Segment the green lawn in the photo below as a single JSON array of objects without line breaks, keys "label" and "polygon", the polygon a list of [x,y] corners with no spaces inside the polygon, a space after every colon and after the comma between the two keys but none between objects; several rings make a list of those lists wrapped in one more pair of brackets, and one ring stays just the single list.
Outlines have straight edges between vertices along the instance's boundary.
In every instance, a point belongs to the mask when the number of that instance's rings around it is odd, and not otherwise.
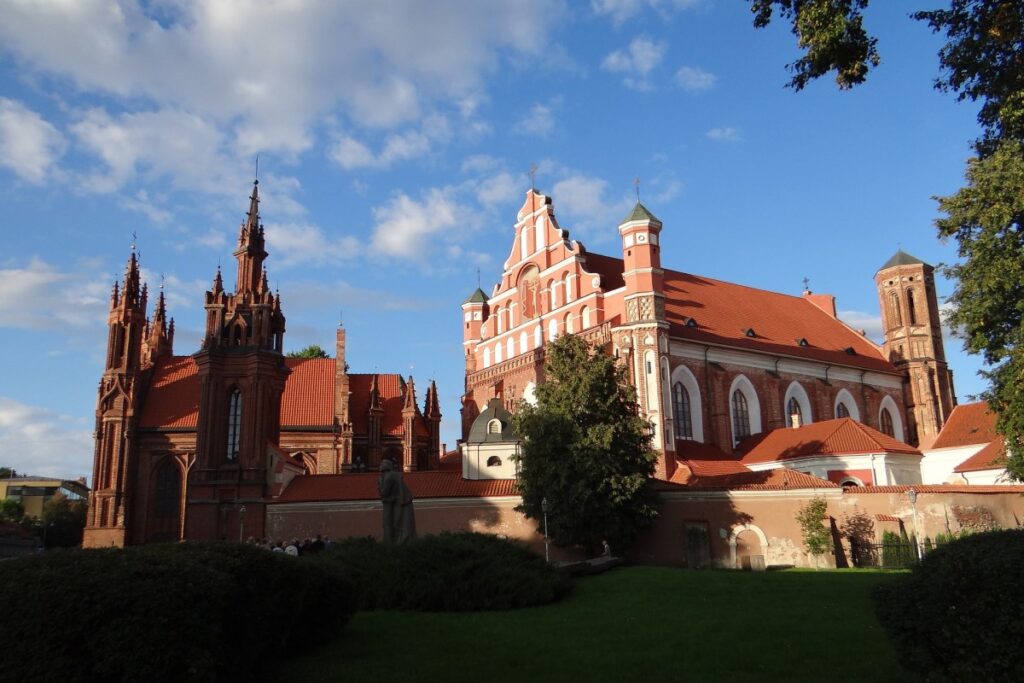
[{"label": "green lawn", "polygon": [[275,679],[298,681],[431,681],[487,683],[491,681],[692,681],[899,681],[904,679],[870,605],[869,589],[893,575],[879,572],[704,572],[642,567],[621,569],[580,581],[564,602],[545,607],[506,612],[451,614],[378,612],[360,613],[336,642],[300,658],[283,662]]}]

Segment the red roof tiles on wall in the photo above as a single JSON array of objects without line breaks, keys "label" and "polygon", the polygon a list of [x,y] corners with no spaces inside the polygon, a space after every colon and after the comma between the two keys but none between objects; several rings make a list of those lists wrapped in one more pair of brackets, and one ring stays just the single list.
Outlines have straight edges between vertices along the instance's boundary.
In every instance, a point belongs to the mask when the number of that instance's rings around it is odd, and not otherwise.
[{"label": "red roof tiles on wall", "polygon": [[1002,468],[1006,467],[1005,450],[1001,440],[991,442],[975,454],[958,465],[953,471],[959,473]]},{"label": "red roof tiles on wall", "polygon": [[778,468],[757,472],[750,471],[718,476],[698,477],[687,485],[687,490],[721,490],[744,491],[810,489],[825,488],[832,489],[839,488],[836,483],[786,468]]},{"label": "red roof tiles on wall", "polygon": [[821,455],[840,455],[864,453],[895,453],[921,456],[920,452],[914,448],[850,418],[840,418],[811,424],[796,428],[783,428],[752,436],[740,443],[739,448],[743,453],[742,462],[747,463],[770,462]]}]

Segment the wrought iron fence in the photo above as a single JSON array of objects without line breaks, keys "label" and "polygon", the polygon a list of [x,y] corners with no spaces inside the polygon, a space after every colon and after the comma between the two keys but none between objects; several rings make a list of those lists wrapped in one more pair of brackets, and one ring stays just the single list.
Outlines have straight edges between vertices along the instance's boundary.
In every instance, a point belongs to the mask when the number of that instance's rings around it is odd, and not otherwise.
[{"label": "wrought iron fence", "polygon": [[888,569],[909,568],[915,565],[919,560],[920,549],[911,541],[866,544],[862,543],[851,543],[851,559],[855,567]]}]

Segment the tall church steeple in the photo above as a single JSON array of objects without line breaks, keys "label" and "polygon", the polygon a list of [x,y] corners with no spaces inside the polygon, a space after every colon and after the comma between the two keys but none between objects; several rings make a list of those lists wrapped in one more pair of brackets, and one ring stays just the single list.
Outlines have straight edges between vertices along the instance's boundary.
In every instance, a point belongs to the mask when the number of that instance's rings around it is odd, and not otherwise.
[{"label": "tall church steeple", "polygon": [[260,221],[259,210],[259,203],[258,180],[255,180],[250,198],[250,204],[246,220],[242,223],[237,247],[234,253],[238,263],[236,294],[260,291],[265,291],[261,281],[264,269],[263,264],[268,255],[265,249],[264,229]]}]

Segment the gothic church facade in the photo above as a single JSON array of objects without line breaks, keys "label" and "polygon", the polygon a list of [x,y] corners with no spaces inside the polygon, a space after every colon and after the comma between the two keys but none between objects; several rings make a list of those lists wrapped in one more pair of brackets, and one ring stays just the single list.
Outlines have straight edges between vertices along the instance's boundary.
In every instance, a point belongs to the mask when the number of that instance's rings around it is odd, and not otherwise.
[{"label": "gothic church facade", "polygon": [[[780,428],[849,416],[902,442],[924,447],[934,441],[955,403],[951,373],[945,362],[932,266],[899,251],[876,275],[886,341],[880,346],[838,319],[834,296],[805,292],[800,296],[790,296],[668,269],[661,262],[662,223],[639,202],[618,227],[622,252],[614,257],[591,253],[558,225],[551,198],[531,189],[517,215],[513,244],[499,281],[488,294],[478,288],[461,306],[466,379],[462,411],[463,439],[480,411],[495,397],[512,411],[520,399],[533,400],[533,390],[544,378],[544,345],[564,334],[578,334],[622,360],[637,394],[639,408],[651,425],[652,442],[659,455],[657,477],[670,480],[682,460],[733,458],[751,437]],[[869,485],[882,479],[871,471],[829,473],[838,482],[846,477]]]},{"label": "gothic church facade", "polygon": [[138,259],[133,248],[122,283],[114,285],[109,309],[107,354],[97,402],[93,483],[83,546],[115,546],[176,539],[235,539],[265,535],[265,508],[294,477],[358,472],[377,467],[384,457],[400,464],[404,471],[437,469],[439,463],[441,414],[436,384],[430,382],[422,409],[418,404],[413,379],[394,374],[351,374],[345,359],[346,330],[337,329],[335,358],[298,359],[284,357],[285,318],[279,294],[271,291],[263,261],[267,258],[256,183],[235,251],[237,277],[233,293],[225,290],[219,267],[204,301],[207,322],[200,349],[192,355],[174,356],[174,321],[168,318],[163,290],[159,293],[151,317],[147,317],[148,290],[140,280]]}]

